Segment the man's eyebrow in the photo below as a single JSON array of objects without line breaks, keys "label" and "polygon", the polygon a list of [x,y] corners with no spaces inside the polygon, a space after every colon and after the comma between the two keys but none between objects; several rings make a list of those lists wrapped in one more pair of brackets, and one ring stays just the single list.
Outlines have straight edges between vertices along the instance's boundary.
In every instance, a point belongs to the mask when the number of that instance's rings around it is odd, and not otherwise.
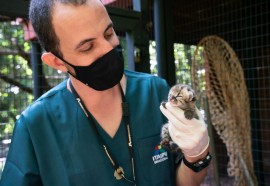
[{"label": "man's eyebrow", "polygon": [[[78,49],[86,43],[93,41],[95,38],[88,38],[86,39],[85,39],[80,42],[79,43],[75,48],[76,51]],[[113,27],[113,23],[110,23],[106,28],[104,31],[104,33],[108,31],[106,30],[108,30]]]}]

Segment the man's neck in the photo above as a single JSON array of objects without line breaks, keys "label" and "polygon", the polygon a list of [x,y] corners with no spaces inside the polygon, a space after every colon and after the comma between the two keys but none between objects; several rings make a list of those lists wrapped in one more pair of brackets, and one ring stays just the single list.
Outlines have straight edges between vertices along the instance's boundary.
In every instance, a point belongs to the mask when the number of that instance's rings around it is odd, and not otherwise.
[{"label": "man's neck", "polygon": [[69,77],[71,78],[68,80],[67,87],[70,92],[71,90],[69,86],[69,82],[70,80],[71,81],[74,88],[83,102],[87,105],[88,109],[92,110],[93,108],[97,109],[104,106],[105,105],[107,105],[111,103],[113,99],[117,98],[117,97],[121,96],[121,93],[119,87],[121,84],[121,87],[125,95],[126,87],[126,78],[124,74],[120,82],[120,85],[118,84],[112,88],[102,91],[97,91],[85,85],[73,77]]}]

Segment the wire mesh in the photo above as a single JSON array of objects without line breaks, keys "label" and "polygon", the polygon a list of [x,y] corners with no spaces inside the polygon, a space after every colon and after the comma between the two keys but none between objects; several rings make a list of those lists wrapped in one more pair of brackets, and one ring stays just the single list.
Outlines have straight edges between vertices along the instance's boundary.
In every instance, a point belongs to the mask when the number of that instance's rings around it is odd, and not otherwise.
[{"label": "wire mesh", "polygon": [[[216,35],[225,39],[232,47],[238,56],[243,68],[250,101],[251,121],[252,149],[255,173],[257,177],[259,185],[266,185],[270,183],[269,179],[270,173],[270,120],[269,112],[270,100],[269,102],[270,89],[269,46],[270,42],[269,25],[269,11],[270,2],[266,0],[254,1],[248,0],[244,1],[238,0],[220,1],[222,0],[200,0],[198,1],[192,0],[190,1],[174,1],[174,29],[175,43],[181,43],[189,46],[196,45],[203,37],[211,35]],[[228,179],[227,168],[228,158],[226,149],[219,137],[215,132],[214,137],[216,148],[216,156],[218,160],[218,170],[221,180],[221,185],[225,185],[230,183]],[[209,178],[206,184],[215,185],[215,183]]]}]

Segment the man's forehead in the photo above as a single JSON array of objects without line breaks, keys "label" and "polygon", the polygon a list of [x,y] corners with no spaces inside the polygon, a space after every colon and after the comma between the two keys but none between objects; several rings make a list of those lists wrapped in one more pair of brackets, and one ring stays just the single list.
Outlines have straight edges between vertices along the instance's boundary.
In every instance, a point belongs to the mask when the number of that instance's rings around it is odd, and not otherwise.
[{"label": "man's forehead", "polygon": [[[102,4],[100,0],[87,0],[86,3],[78,5],[78,4],[56,2],[52,11],[52,18],[54,22],[56,18],[61,20],[61,18],[66,19],[73,19],[71,18],[77,16],[83,18],[85,18],[82,16],[85,16],[85,13],[92,14],[107,14],[107,11],[103,4]],[[84,15],[82,14],[83,12],[84,14]]]},{"label": "man's forehead", "polygon": [[56,5],[52,15],[53,26],[55,30],[56,35],[60,42],[60,47],[65,46],[70,49],[76,48],[77,45],[83,40],[91,38],[95,38],[105,31],[109,24],[111,24],[111,21],[105,7],[103,5],[100,0],[88,0],[88,3],[81,5],[76,6],[67,4],[60,4],[62,3]]},{"label": "man's forehead", "polygon": [[103,1],[101,0],[55,0],[54,3],[55,4],[61,4],[77,6],[89,5],[93,5],[93,6],[97,5],[97,4],[105,6],[103,5],[105,5]]}]

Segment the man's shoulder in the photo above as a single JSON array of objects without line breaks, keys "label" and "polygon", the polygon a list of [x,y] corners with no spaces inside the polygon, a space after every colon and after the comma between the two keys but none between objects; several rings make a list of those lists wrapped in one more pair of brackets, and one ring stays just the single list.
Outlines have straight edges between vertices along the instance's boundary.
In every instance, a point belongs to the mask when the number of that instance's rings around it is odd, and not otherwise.
[{"label": "man's shoulder", "polygon": [[45,93],[38,98],[35,102],[36,102],[46,99],[50,97],[52,97],[57,94],[61,92],[61,91],[65,91],[67,90],[66,83],[67,85],[67,80],[64,80],[64,81],[60,83]]},{"label": "man's shoulder", "polygon": [[40,115],[45,115],[48,110],[52,110],[56,107],[59,107],[59,110],[62,104],[67,101],[66,95],[68,94],[68,90],[66,86],[66,80],[65,80],[41,96],[26,108],[22,113],[23,116],[27,118],[37,118],[42,116]]},{"label": "man's shoulder", "polygon": [[140,100],[151,100],[151,102],[155,102],[159,104],[159,103],[167,98],[169,87],[168,83],[163,79],[157,76],[150,74],[138,72],[129,71],[125,71],[125,74],[127,78],[127,95],[130,99],[132,97],[137,102]]},{"label": "man's shoulder", "polygon": [[129,81],[136,82],[136,83],[140,82],[144,83],[148,82],[149,83],[161,84],[167,86],[167,84],[166,80],[165,80],[158,76],[152,74],[141,72],[132,71],[128,70],[125,70],[125,74],[128,80]]},{"label": "man's shoulder", "polygon": [[154,78],[158,77],[156,76],[155,75],[143,72],[139,72],[130,70],[125,70],[125,75],[130,78]]}]

